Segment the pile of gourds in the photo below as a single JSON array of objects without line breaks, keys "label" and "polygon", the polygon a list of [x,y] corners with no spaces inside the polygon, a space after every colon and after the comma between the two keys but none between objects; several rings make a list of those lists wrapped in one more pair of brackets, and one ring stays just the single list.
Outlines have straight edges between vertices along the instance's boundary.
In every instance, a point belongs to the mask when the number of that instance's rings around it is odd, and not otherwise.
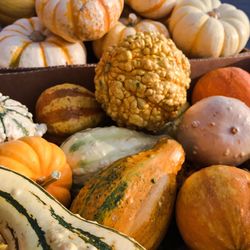
[{"label": "pile of gourds", "polygon": [[[153,1],[129,0],[125,1],[140,17],[130,13],[127,18],[119,18],[125,9],[123,0],[55,1],[50,0],[22,1],[23,9],[18,7],[21,1],[6,1],[0,8],[0,22],[8,25],[0,33],[0,67],[40,67],[58,65],[83,64],[88,61],[84,41],[91,41],[94,52],[99,61],[96,67],[94,82],[95,92],[73,83],[55,84],[41,93],[35,105],[35,119],[25,106],[7,96],[0,95],[0,249],[73,249],[117,249],[122,250],[157,249],[168,232],[170,222],[174,217],[184,242],[192,249],[236,249],[250,249],[250,176],[248,164],[250,157],[250,73],[234,66],[216,69],[202,76],[190,93],[191,69],[188,57],[214,57],[236,55],[241,52],[248,40],[250,31],[249,20],[243,12],[228,4],[222,4],[218,1],[192,0],[161,0]],[[57,145],[42,137],[46,134],[64,138],[62,143]],[[36,11],[38,17],[32,17]]]}]

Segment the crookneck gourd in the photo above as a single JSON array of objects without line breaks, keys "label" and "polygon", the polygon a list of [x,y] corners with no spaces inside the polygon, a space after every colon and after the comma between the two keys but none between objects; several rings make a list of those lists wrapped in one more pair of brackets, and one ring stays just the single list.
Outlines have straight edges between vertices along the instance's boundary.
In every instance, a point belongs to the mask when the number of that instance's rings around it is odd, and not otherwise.
[{"label": "crookneck gourd", "polygon": [[13,171],[0,166],[0,233],[9,250],[15,250],[19,249],[30,250],[88,250],[141,250],[145,249],[133,240],[113,230],[104,227],[94,222],[87,221],[73,214],[64,207],[43,189],[31,180]]},{"label": "crookneck gourd", "polygon": [[93,220],[122,232],[137,240],[141,244],[148,250],[156,249],[160,243],[166,232],[171,216],[175,199],[176,185],[176,176],[181,167],[184,160],[184,152],[180,144],[171,139],[162,138],[152,149],[124,158],[115,162],[103,170],[99,175],[95,175],[87,181],[74,201],[71,207],[72,212],[79,214],[86,219]]}]

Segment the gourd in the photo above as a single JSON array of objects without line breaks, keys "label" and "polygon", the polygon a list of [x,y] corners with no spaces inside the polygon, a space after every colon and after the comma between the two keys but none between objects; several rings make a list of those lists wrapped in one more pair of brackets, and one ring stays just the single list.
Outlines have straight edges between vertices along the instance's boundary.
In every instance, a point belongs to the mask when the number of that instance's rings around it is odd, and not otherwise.
[{"label": "gourd", "polygon": [[244,102],[250,107],[250,74],[246,71],[240,68],[236,67],[226,67],[224,68],[218,68],[207,73],[200,78],[196,84],[192,92],[192,103],[195,103],[200,100],[207,97],[212,96],[220,95],[225,96],[236,98]]},{"label": "gourd", "polygon": [[208,166],[214,164],[239,165],[249,159],[250,155],[250,122],[250,108],[244,103],[238,99],[222,96],[212,96],[203,99],[190,107],[184,114],[177,130],[177,140],[181,143],[185,150],[188,159],[201,165],[202,166]]},{"label": "gourd", "polygon": [[9,249],[18,250],[18,249],[33,250],[60,250],[64,249],[71,250],[86,250],[90,249],[109,250],[141,250],[145,249],[131,239],[115,231],[102,226],[94,222],[85,220],[73,214],[69,211],[38,185],[28,178],[11,170],[0,166],[0,215],[1,225],[0,232],[7,244]]},{"label": "gourd", "polygon": [[131,155],[150,148],[156,143],[160,136],[155,136],[120,127],[111,126],[109,127],[103,127],[87,129],[74,134],[68,138],[62,143],[61,148],[64,152],[68,162],[73,171],[73,190],[75,194],[93,174],[108,166],[115,161],[126,156]]},{"label": "gourd", "polygon": [[37,17],[33,17],[29,19],[20,19],[13,24],[6,27],[0,32],[0,55],[1,53],[0,67],[10,68],[21,67],[43,67],[59,65],[84,64],[86,63],[86,50],[83,43],[69,43],[51,33],[45,28]]},{"label": "gourd", "polygon": [[181,168],[184,161],[184,152],[180,144],[171,139],[162,138],[153,148],[121,159],[115,162],[96,175],[88,179],[78,195],[73,201],[71,211],[80,214],[83,218],[97,221],[99,223],[111,227],[128,235],[136,240],[148,250],[157,249],[166,232],[171,216],[175,199],[176,187],[176,177],[177,173]]},{"label": "gourd", "polygon": [[2,0],[0,6],[0,23],[3,24],[10,24],[17,20],[17,19],[22,18],[35,16],[35,0]]},{"label": "gourd", "polygon": [[66,40],[70,42],[95,40],[100,38],[108,32],[117,22],[122,12],[124,4],[124,0],[87,0],[83,1],[79,0],[74,1],[68,0],[63,1],[59,0],[36,0],[36,11],[38,16],[47,28],[56,34],[62,37]]},{"label": "gourd", "polygon": [[36,115],[37,121],[47,124],[48,129],[48,133],[56,135],[60,135],[65,136],[70,135],[78,131],[88,128],[97,126],[104,119],[105,115],[99,104],[96,100],[94,94],[90,91],[82,86],[74,84],[64,83],[45,89],[40,95],[37,100],[36,105]]},{"label": "gourd", "polygon": [[128,0],[125,2],[139,14],[144,17],[155,19],[159,19],[160,18],[165,17],[169,14],[170,14],[172,10],[176,3],[176,0],[132,0]]},{"label": "gourd", "polygon": [[18,172],[26,176],[40,184],[44,188],[63,204],[68,207],[70,201],[70,189],[72,182],[72,173],[71,169],[67,163],[66,158],[62,150],[56,145],[47,141],[41,137],[31,136],[23,137],[17,140],[14,140],[0,144],[0,164],[8,168]]},{"label": "gourd", "polygon": [[249,249],[250,245],[250,200],[249,196],[250,192],[250,172],[231,166],[216,165],[205,168],[193,174],[187,178],[180,190],[177,197],[176,208],[176,219],[178,227],[183,238],[189,249],[193,249],[206,250],[210,249],[217,250],[228,250]]},{"label": "gourd", "polygon": [[93,41],[93,49],[95,53],[95,54],[99,59],[102,55],[103,51],[104,51],[109,47],[115,45],[116,45],[126,37],[130,35],[134,35],[137,32],[158,32],[162,33],[165,37],[169,38],[169,33],[165,25],[160,22],[155,21],[147,19],[141,19],[137,17],[134,13],[130,13],[127,18],[124,17],[119,20],[116,24],[105,36],[100,39]]},{"label": "gourd", "polygon": [[224,57],[238,54],[245,46],[250,36],[250,27],[249,20],[246,14],[232,5],[226,3],[222,3],[218,0],[209,1],[205,0],[181,0],[175,7],[168,21],[168,25],[171,36],[178,47],[189,57]]},{"label": "gourd", "polygon": [[32,115],[26,106],[15,100],[14,100],[7,96],[3,96],[0,92],[0,143],[7,141],[14,140],[24,136],[35,136],[33,135],[41,136],[46,133],[47,128],[45,124],[37,124],[33,122]]}]

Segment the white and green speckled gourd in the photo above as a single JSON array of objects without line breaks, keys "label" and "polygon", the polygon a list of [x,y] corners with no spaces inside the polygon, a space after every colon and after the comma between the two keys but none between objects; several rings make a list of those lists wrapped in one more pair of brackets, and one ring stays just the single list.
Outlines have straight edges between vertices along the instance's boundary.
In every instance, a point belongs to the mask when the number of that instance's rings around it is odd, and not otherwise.
[{"label": "white and green speckled gourd", "polygon": [[85,220],[70,212],[43,189],[31,180],[13,171],[0,166],[0,233],[5,245],[8,245],[8,250],[100,250],[141,250],[145,249],[132,239],[114,230],[109,229],[94,222]]},{"label": "white and green speckled gourd", "polygon": [[32,119],[32,114],[28,110],[26,106],[15,100],[14,100],[7,96],[5,96],[0,93],[0,142],[8,141],[17,139],[24,136],[42,136],[46,132],[47,128],[45,124],[38,124],[34,123]]}]

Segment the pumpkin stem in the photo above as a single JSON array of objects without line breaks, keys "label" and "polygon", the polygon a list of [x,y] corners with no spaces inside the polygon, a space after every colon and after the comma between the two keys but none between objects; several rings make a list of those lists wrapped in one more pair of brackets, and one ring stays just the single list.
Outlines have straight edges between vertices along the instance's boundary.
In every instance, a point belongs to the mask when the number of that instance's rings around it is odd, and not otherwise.
[{"label": "pumpkin stem", "polygon": [[45,36],[39,31],[36,30],[32,32],[29,36],[30,39],[34,42],[41,42],[45,40],[46,38],[46,36]]},{"label": "pumpkin stem", "polygon": [[135,15],[137,14],[131,13],[128,15],[128,26],[132,26],[132,27],[136,25],[137,24],[139,20],[137,16]]},{"label": "pumpkin stem", "polygon": [[216,18],[214,19],[219,19],[220,18],[220,14],[217,9],[213,9],[212,11],[207,12],[207,14],[211,17]]},{"label": "pumpkin stem", "polygon": [[61,177],[61,172],[56,170],[55,170],[53,171],[52,171],[51,175],[50,175],[46,177],[45,176],[41,177],[36,180],[37,183],[44,188],[50,184],[60,179]]}]

